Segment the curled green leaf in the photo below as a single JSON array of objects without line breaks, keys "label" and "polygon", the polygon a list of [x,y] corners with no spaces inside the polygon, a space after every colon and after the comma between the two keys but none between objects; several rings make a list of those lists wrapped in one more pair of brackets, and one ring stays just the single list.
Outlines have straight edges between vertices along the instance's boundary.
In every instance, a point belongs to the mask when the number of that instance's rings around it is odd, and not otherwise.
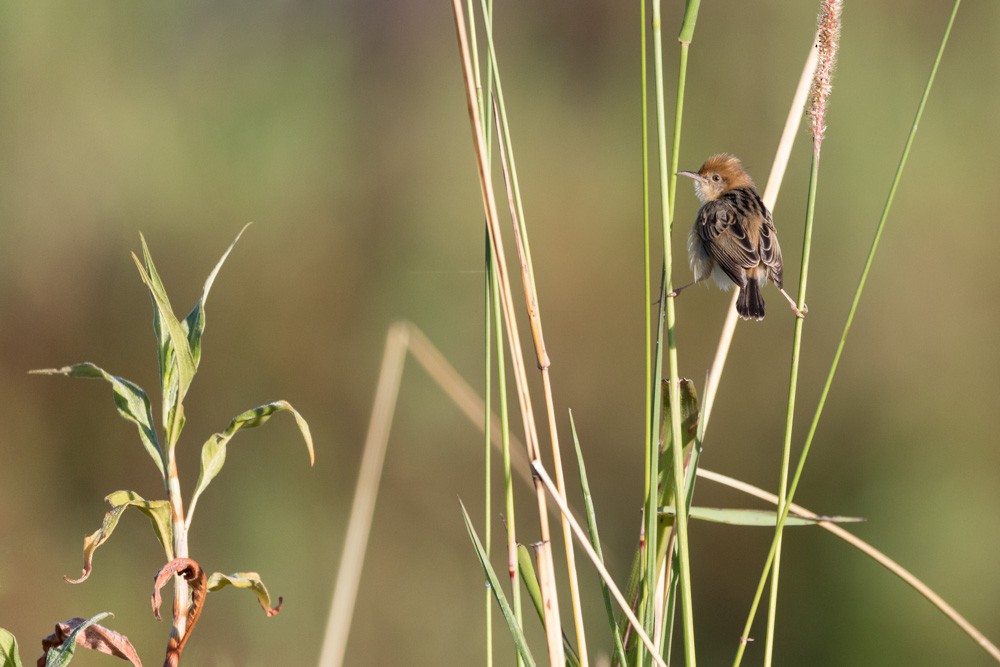
[{"label": "curled green leaf", "polygon": [[75,584],[81,583],[87,579],[92,571],[94,552],[110,538],[121,516],[128,507],[135,506],[149,517],[157,538],[163,547],[169,561],[173,557],[172,538],[171,511],[168,501],[147,501],[132,491],[117,491],[108,495],[105,500],[113,507],[105,516],[101,528],[84,538],[83,557],[84,562],[81,577],[74,579],[64,576],[67,582]]},{"label": "curled green leaf", "polygon": [[17,641],[13,634],[4,628],[0,628],[0,667],[22,667]]},{"label": "curled green leaf", "polygon": [[230,574],[226,574],[215,572],[208,578],[207,591],[217,591],[229,585],[242,589],[249,589],[255,594],[260,605],[268,617],[276,616],[280,611],[284,600],[279,596],[276,607],[271,607],[271,598],[258,573],[254,572],[241,572]]},{"label": "curled green leaf", "polygon": [[141,441],[156,465],[161,475],[165,478],[163,453],[153,423],[148,396],[143,389],[131,381],[111,374],[90,362],[83,362],[57,369],[42,369],[29,371],[33,374],[52,375],[93,379],[103,379],[112,385],[116,407],[121,416],[137,425]]},{"label": "curled green leaf", "polygon": [[187,520],[189,525],[199,498],[211,481],[219,474],[226,460],[228,443],[239,430],[256,427],[266,422],[276,412],[289,411],[295,419],[307,447],[311,466],[314,462],[314,448],[309,426],[302,416],[286,401],[280,400],[257,407],[237,415],[223,432],[214,434],[204,443],[201,455],[201,470],[194,494],[189,508]]},{"label": "curled green leaf", "polygon": [[172,511],[169,501],[165,500],[150,501],[143,498],[133,491],[120,490],[108,495],[105,500],[114,507],[120,506],[125,507],[135,507],[149,518],[155,535],[163,548],[168,561],[173,559],[172,524]]}]

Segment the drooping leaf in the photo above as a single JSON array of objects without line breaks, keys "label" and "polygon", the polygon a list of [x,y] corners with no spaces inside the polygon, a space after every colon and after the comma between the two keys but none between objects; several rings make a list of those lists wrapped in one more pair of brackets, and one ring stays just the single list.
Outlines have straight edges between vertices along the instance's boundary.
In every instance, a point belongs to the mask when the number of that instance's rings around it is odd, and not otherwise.
[{"label": "drooping leaf", "polygon": [[[78,617],[56,625],[55,632],[42,640],[46,665],[52,650],[62,646],[71,635],[75,636],[75,644],[128,661],[137,667],[143,667],[135,649],[127,637],[95,622],[104,616],[112,614],[106,613],[95,617],[87,621]],[[54,659],[63,659],[66,661],[57,664],[67,664],[72,656],[72,649],[66,658],[67,653],[57,654]]]},{"label": "drooping leaf", "polygon": [[186,627],[184,635],[179,639],[171,635],[168,643],[166,664],[179,664],[182,652],[202,612],[207,594],[205,573],[197,562],[188,558],[176,558],[164,565],[157,573],[154,580],[154,590],[151,603],[154,615],[157,620],[161,619],[159,611],[162,602],[160,591],[165,584],[176,574],[186,578],[191,588],[191,603],[188,609],[186,619]]},{"label": "drooping leaf", "polygon": [[264,424],[275,412],[288,411],[293,415],[307,446],[311,466],[314,462],[314,448],[309,426],[302,416],[286,401],[281,400],[266,404],[247,411],[235,417],[223,432],[214,434],[204,443],[201,455],[201,470],[188,512],[188,522],[200,496],[212,480],[219,474],[226,460],[228,443],[237,432],[245,428],[251,428]]},{"label": "drooping leaf", "polygon": [[56,632],[43,640],[44,662],[45,667],[64,667],[69,664],[73,657],[78,641],[78,636],[82,640],[81,634],[89,627],[106,617],[111,616],[111,612],[104,612],[87,619],[75,618],[65,623],[70,632],[63,637],[61,643],[46,644],[54,638],[59,638],[63,631],[62,624],[56,625]]},{"label": "drooping leaf", "polygon": [[254,572],[242,572],[227,574],[217,572],[208,577],[207,587],[208,591],[217,591],[229,585],[242,589],[249,589],[255,594],[260,605],[268,617],[278,615],[284,600],[279,596],[277,605],[272,608],[270,596],[258,573]]},{"label": "drooping leaf", "polygon": [[463,504],[460,502],[461,508],[468,533],[487,578],[487,582],[506,622],[516,648],[524,663],[530,667],[534,667],[535,663],[523,633],[505,596],[495,572],[473,526],[470,518]]},{"label": "drooping leaf", "polygon": [[[192,381],[196,369],[186,332],[174,313],[165,289],[156,269],[144,237],[140,233],[145,266],[134,253],[132,255],[143,281],[149,290],[155,306],[154,327],[158,340],[161,361],[167,361],[168,375],[171,364],[169,361],[172,355],[172,363],[176,368],[176,400],[178,404],[182,402]],[[170,388],[174,381],[172,378],[166,387]],[[168,345],[173,349],[167,350],[163,348]]]},{"label": "drooping leaf", "polygon": [[168,501],[147,501],[131,491],[118,491],[108,495],[105,500],[113,507],[105,515],[101,528],[84,538],[82,575],[76,579],[63,576],[67,582],[75,584],[81,583],[87,579],[92,571],[94,552],[110,538],[121,516],[128,507],[133,506],[137,507],[150,518],[155,533],[169,559],[173,557],[172,542],[171,511]]},{"label": "drooping leaf", "polygon": [[193,309],[181,324],[186,329],[194,364],[197,369],[200,362],[201,352],[201,341],[205,327],[205,306],[209,292],[219,271],[240,238],[251,223],[247,223],[240,231],[219,260],[205,282],[200,298]]},{"label": "drooping leaf", "polygon": [[[733,525],[748,526],[758,526],[774,528],[777,520],[777,513],[772,510],[730,509],[699,507],[691,507],[689,511],[689,518]],[[861,522],[865,520],[859,517],[827,516],[812,518],[789,515],[784,525],[793,526],[814,525],[822,520],[835,523],[846,523]],[[675,511],[672,505],[659,508],[661,514],[673,516]]]},{"label": "drooping leaf", "polygon": [[135,507],[149,518],[155,534],[164,549],[165,554],[168,561],[173,559],[173,544],[172,513],[169,501],[165,500],[151,501],[146,500],[133,491],[120,490],[108,495],[105,500],[114,507],[119,506],[131,506]]},{"label": "drooping leaf", "polygon": [[153,423],[149,400],[144,390],[132,382],[121,377],[112,375],[89,361],[57,369],[44,369],[29,371],[34,374],[55,375],[94,379],[104,379],[112,385],[116,407],[121,416],[137,425],[141,441],[156,465],[161,475],[165,478],[165,466],[163,454]]},{"label": "drooping leaf", "polygon": [[0,628],[0,667],[22,667],[17,641],[13,634],[4,628]]}]

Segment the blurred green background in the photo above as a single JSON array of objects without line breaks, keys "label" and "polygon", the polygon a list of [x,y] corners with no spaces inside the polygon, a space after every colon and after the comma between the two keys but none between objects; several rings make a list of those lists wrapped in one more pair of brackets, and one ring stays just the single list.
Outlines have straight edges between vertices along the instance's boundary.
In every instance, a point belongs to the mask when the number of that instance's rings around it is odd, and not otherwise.
[{"label": "blurred green background", "polygon": [[[151,499],[164,494],[132,427],[117,416],[106,384],[27,376],[26,370],[90,360],[147,388],[158,402],[149,300],[128,255],[144,232],[177,311],[188,312],[214,262],[246,221],[254,221],[217,280],[209,302],[204,359],[189,397],[180,464],[187,494],[196,480],[200,444],[235,414],[271,399],[286,398],[310,421],[318,449],[314,470],[287,415],[238,437],[222,474],[204,496],[191,535],[192,555],[211,571],[257,570],[286,608],[266,620],[250,594],[229,589],[213,595],[185,655],[192,665],[313,664],[318,656],[387,326],[401,317],[417,323],[469,380],[481,385],[482,215],[449,2],[59,2],[0,3],[0,406],[0,625],[16,633],[27,661],[56,620],[108,610],[151,665],[161,656],[168,627],[149,613],[150,583],[163,557],[142,516],[126,515],[82,586],[61,581],[79,571],[81,538],[100,524],[107,492],[129,488]],[[990,636],[1000,640],[1000,495],[997,216],[1000,86],[1000,3],[970,0],[961,9],[797,499],[816,511],[868,517],[852,529],[910,568]],[[642,489],[642,277],[638,101],[638,2],[498,2],[496,29],[560,415],[572,407],[583,443],[611,570],[624,582],[636,540]],[[459,497],[482,522],[481,438],[414,363],[404,378],[347,656],[348,664],[479,664],[483,653],[483,580],[458,512]],[[949,10],[947,3],[896,2],[848,3],[819,189],[795,444],[801,443]],[[987,655],[902,583],[824,532],[799,528],[786,535],[776,659],[784,665],[990,665]],[[691,54],[681,168],[696,168],[713,151],[735,152],[763,187],[812,31],[816,3],[704,2]],[[776,487],[792,325],[779,294],[770,290],[768,320],[739,326],[701,465],[772,489]],[[768,531],[697,523],[691,530],[696,622],[703,665],[731,660],[770,537]],[[690,290],[678,303],[680,368],[701,387],[728,299],[713,289]],[[796,290],[810,144],[802,130],[774,213],[786,257],[786,287]],[[582,568],[592,652],[609,646],[595,575]],[[684,183],[677,200],[679,282],[688,276],[681,243],[698,203]],[[703,481],[695,502],[717,506],[756,505]],[[667,69],[674,76],[679,3],[668,3]],[[521,540],[537,540],[529,494],[522,494]],[[499,665],[512,656],[499,624]],[[79,664],[106,664],[108,659],[84,654]]]}]

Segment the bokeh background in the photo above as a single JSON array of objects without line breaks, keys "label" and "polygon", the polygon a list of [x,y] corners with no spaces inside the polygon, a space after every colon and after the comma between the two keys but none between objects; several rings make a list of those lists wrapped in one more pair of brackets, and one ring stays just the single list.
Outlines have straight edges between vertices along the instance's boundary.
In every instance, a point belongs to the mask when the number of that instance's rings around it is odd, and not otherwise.
[{"label": "bokeh background", "polygon": [[[209,270],[243,224],[253,221],[210,294],[203,364],[189,396],[180,465],[187,494],[196,479],[200,444],[235,414],[271,399],[286,398],[311,422],[318,452],[313,470],[291,419],[282,416],[234,441],[226,467],[204,496],[190,537],[193,555],[211,571],[257,570],[286,608],[267,620],[250,594],[230,589],[213,595],[185,655],[193,665],[312,664],[317,660],[387,327],[402,317],[422,328],[467,379],[481,385],[483,220],[450,10],[447,2],[60,2],[0,3],[0,625],[17,633],[27,661],[56,620],[108,610],[151,665],[161,656],[168,626],[151,619],[147,596],[163,555],[140,514],[126,515],[82,586],[61,581],[79,571],[81,539],[100,525],[106,493],[127,488],[153,499],[164,493],[132,426],[116,416],[107,384],[28,376],[26,370],[90,360],[147,388],[158,401],[149,300],[129,256],[145,233],[177,311],[187,313]],[[816,511],[868,517],[852,529],[909,567],[994,639],[1000,639],[1000,495],[997,216],[1000,86],[1000,3],[970,0],[962,6],[797,498]],[[642,263],[639,153],[638,2],[498,2],[496,28],[560,414],[572,407],[584,446],[611,569],[625,581],[639,523],[642,469]],[[483,654],[483,579],[458,512],[461,498],[482,522],[481,437],[413,363],[404,378],[347,656],[348,664],[478,664]],[[819,189],[795,443],[800,446],[950,7],[895,1],[848,3]],[[989,665],[988,656],[902,583],[824,532],[798,528],[786,536],[776,661],[783,665]],[[763,186],[814,25],[814,2],[704,3],[691,53],[681,168],[695,168],[713,151],[734,151]],[[702,460],[704,466],[773,489],[777,479],[792,326],[779,294],[770,291],[768,320],[739,327]],[[769,541],[769,531],[700,524],[691,529],[699,656],[709,666],[731,659]],[[708,287],[688,292],[678,303],[680,368],[701,386],[728,298]],[[801,131],[775,212],[792,292],[796,290],[810,145]],[[596,576],[582,569],[592,651],[608,647]],[[757,506],[706,482],[697,488],[699,505]],[[673,72],[679,3],[666,3],[667,71]],[[698,202],[684,183],[676,205],[682,240]],[[529,495],[522,493],[521,539],[536,539]],[[498,621],[500,665],[512,656]],[[82,654],[79,664],[106,664],[107,658]]]}]

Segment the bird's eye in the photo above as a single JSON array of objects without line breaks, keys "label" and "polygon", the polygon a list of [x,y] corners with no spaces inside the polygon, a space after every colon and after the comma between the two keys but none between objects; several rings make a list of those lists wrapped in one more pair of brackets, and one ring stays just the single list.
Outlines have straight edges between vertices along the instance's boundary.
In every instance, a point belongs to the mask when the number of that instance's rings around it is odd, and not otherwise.
[{"label": "bird's eye", "polygon": [[712,180],[716,182],[717,182],[721,181],[721,177],[719,174],[715,174],[712,176]]}]

